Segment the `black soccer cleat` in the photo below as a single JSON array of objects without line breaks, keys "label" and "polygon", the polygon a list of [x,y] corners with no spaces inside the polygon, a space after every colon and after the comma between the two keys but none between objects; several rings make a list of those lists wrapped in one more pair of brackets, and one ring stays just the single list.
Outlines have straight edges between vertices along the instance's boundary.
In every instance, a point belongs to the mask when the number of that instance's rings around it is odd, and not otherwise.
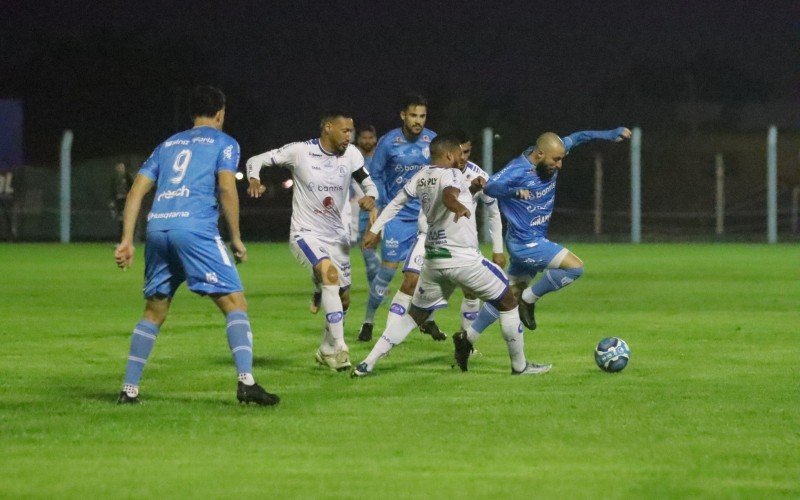
[{"label": "black soccer cleat", "polygon": [[133,397],[129,396],[124,390],[120,392],[117,402],[117,404],[132,404],[136,405],[141,404],[141,402],[138,397],[138,395]]},{"label": "black soccer cleat", "polygon": [[365,342],[371,341],[373,336],[373,323],[363,323],[358,336],[358,341]]},{"label": "black soccer cleat", "polygon": [[240,381],[238,383],[237,394],[237,398],[239,402],[248,404],[252,402],[259,405],[265,405],[269,406],[278,404],[280,400],[279,396],[275,394],[272,394],[263,389],[259,384],[247,385]]},{"label": "black soccer cleat", "polygon": [[423,333],[429,335],[436,341],[442,341],[446,339],[447,335],[439,329],[438,325],[436,324],[434,320],[430,320],[425,322],[419,326],[419,330]]},{"label": "black soccer cleat", "polygon": [[456,363],[463,372],[468,371],[468,361],[473,350],[473,346],[468,339],[466,332],[460,331],[453,335],[454,351],[454,358]]},{"label": "black soccer cleat", "polygon": [[519,316],[521,321],[525,326],[527,328],[531,330],[535,330],[537,325],[535,319],[535,303],[529,303],[521,299],[519,301]]}]

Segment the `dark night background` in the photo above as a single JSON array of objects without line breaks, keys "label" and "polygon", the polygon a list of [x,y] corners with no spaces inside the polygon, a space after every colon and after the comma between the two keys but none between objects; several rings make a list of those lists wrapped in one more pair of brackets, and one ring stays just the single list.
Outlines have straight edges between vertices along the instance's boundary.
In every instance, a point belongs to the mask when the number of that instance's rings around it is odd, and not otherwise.
[{"label": "dark night background", "polygon": [[[747,128],[735,113],[744,105],[800,106],[800,2],[712,1],[657,2],[251,2],[2,2],[0,21],[0,96],[24,99],[26,160],[31,163],[55,162],[59,134],[67,127],[76,131],[75,157],[86,158],[123,153],[147,153],[158,143],[187,124],[181,98],[196,83],[216,84],[230,96],[226,130],[241,142],[244,157],[287,142],[316,136],[317,117],[322,109],[334,105],[352,110],[358,123],[372,122],[383,132],[398,125],[398,99],[407,90],[419,90],[431,99],[429,125],[434,129],[462,128],[474,133],[491,124],[508,139],[497,147],[515,150],[545,128],[567,133],[577,128],[603,128],[625,124],[656,128],[687,127],[676,109],[688,103],[716,103],[724,108],[708,120],[690,118],[688,127]],[[793,125],[791,111],[781,125]]]}]

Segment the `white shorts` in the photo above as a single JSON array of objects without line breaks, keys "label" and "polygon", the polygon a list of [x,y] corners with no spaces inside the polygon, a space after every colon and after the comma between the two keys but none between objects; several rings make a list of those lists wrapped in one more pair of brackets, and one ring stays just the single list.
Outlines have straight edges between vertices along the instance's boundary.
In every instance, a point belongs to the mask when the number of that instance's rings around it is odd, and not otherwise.
[{"label": "white shorts", "polygon": [[338,271],[340,289],[351,285],[351,267],[349,255],[350,245],[335,241],[324,240],[307,233],[293,233],[290,237],[290,247],[295,258],[313,274],[313,268],[321,260],[329,258]]},{"label": "white shorts", "polygon": [[420,274],[424,261],[425,251],[425,241],[426,235],[423,233],[419,233],[415,244],[405,261],[403,269],[403,272],[413,272],[417,274]]},{"label": "white shorts", "polygon": [[485,302],[494,303],[506,293],[508,286],[508,279],[500,267],[486,259],[482,259],[463,267],[436,269],[432,269],[427,266],[423,266],[419,281],[412,299],[412,305],[427,311],[446,307],[448,298],[456,288],[461,288],[472,293]]}]

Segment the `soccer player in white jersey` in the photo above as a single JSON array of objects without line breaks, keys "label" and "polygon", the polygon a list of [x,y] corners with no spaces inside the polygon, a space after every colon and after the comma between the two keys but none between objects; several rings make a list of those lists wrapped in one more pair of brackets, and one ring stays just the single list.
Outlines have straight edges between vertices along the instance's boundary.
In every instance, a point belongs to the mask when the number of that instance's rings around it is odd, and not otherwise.
[{"label": "soccer player in white jersey", "polygon": [[290,246],[295,258],[312,273],[312,278],[322,284],[321,305],[325,312],[326,325],[321,344],[315,354],[316,362],[333,370],[342,371],[350,368],[349,349],[345,342],[343,326],[344,316],[349,306],[349,288],[351,281],[351,267],[349,257],[349,232],[341,214],[348,202],[351,179],[356,179],[366,195],[359,202],[361,208],[368,211],[374,209],[378,191],[364,167],[364,160],[360,152],[350,143],[353,135],[353,121],[350,114],[340,111],[329,111],[322,116],[320,138],[302,142],[295,142],[248,159],[247,170],[249,181],[248,193],[253,197],[259,197],[263,191],[259,175],[262,166],[283,166],[291,169],[294,185],[290,234]]},{"label": "soccer player in white jersey", "polygon": [[[480,177],[471,182],[466,181],[459,167],[462,155],[458,138],[438,135],[430,144],[431,164],[415,174],[385,209],[364,237],[367,246],[376,244],[378,231],[412,199],[419,200],[428,222],[428,229],[425,241],[425,257],[418,283],[407,314],[397,311],[399,318],[387,326],[370,353],[352,372],[353,376],[362,377],[371,373],[377,361],[402,341],[417,326],[425,321],[435,309],[446,307],[448,298],[456,287],[467,288],[479,298],[495,306],[499,311],[502,332],[508,346],[512,367],[512,374],[537,374],[549,371],[551,365],[540,365],[526,361],[516,299],[508,287],[508,279],[500,268],[482,257],[478,245],[477,230],[467,206],[472,204],[473,195],[482,188],[485,179]],[[463,334],[453,337],[456,345],[456,362],[466,372],[466,361],[472,346]]]}]

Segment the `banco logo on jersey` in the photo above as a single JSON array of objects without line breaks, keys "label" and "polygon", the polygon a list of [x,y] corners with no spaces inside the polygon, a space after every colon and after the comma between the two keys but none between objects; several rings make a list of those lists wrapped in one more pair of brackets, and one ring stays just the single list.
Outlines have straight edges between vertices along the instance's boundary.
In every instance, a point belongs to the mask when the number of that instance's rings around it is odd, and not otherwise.
[{"label": "banco logo on jersey", "polygon": [[157,201],[167,200],[178,197],[184,197],[188,198],[190,195],[190,191],[184,184],[181,187],[174,190],[168,190],[161,193],[157,196]]},{"label": "banco logo on jersey", "polygon": [[414,165],[396,165],[394,170],[397,172],[413,172],[419,170],[421,167],[421,165],[416,164]]},{"label": "banco logo on jersey", "polygon": [[535,191],[535,197],[538,198],[542,197],[548,194],[555,189],[556,184],[552,183],[544,189]]}]

